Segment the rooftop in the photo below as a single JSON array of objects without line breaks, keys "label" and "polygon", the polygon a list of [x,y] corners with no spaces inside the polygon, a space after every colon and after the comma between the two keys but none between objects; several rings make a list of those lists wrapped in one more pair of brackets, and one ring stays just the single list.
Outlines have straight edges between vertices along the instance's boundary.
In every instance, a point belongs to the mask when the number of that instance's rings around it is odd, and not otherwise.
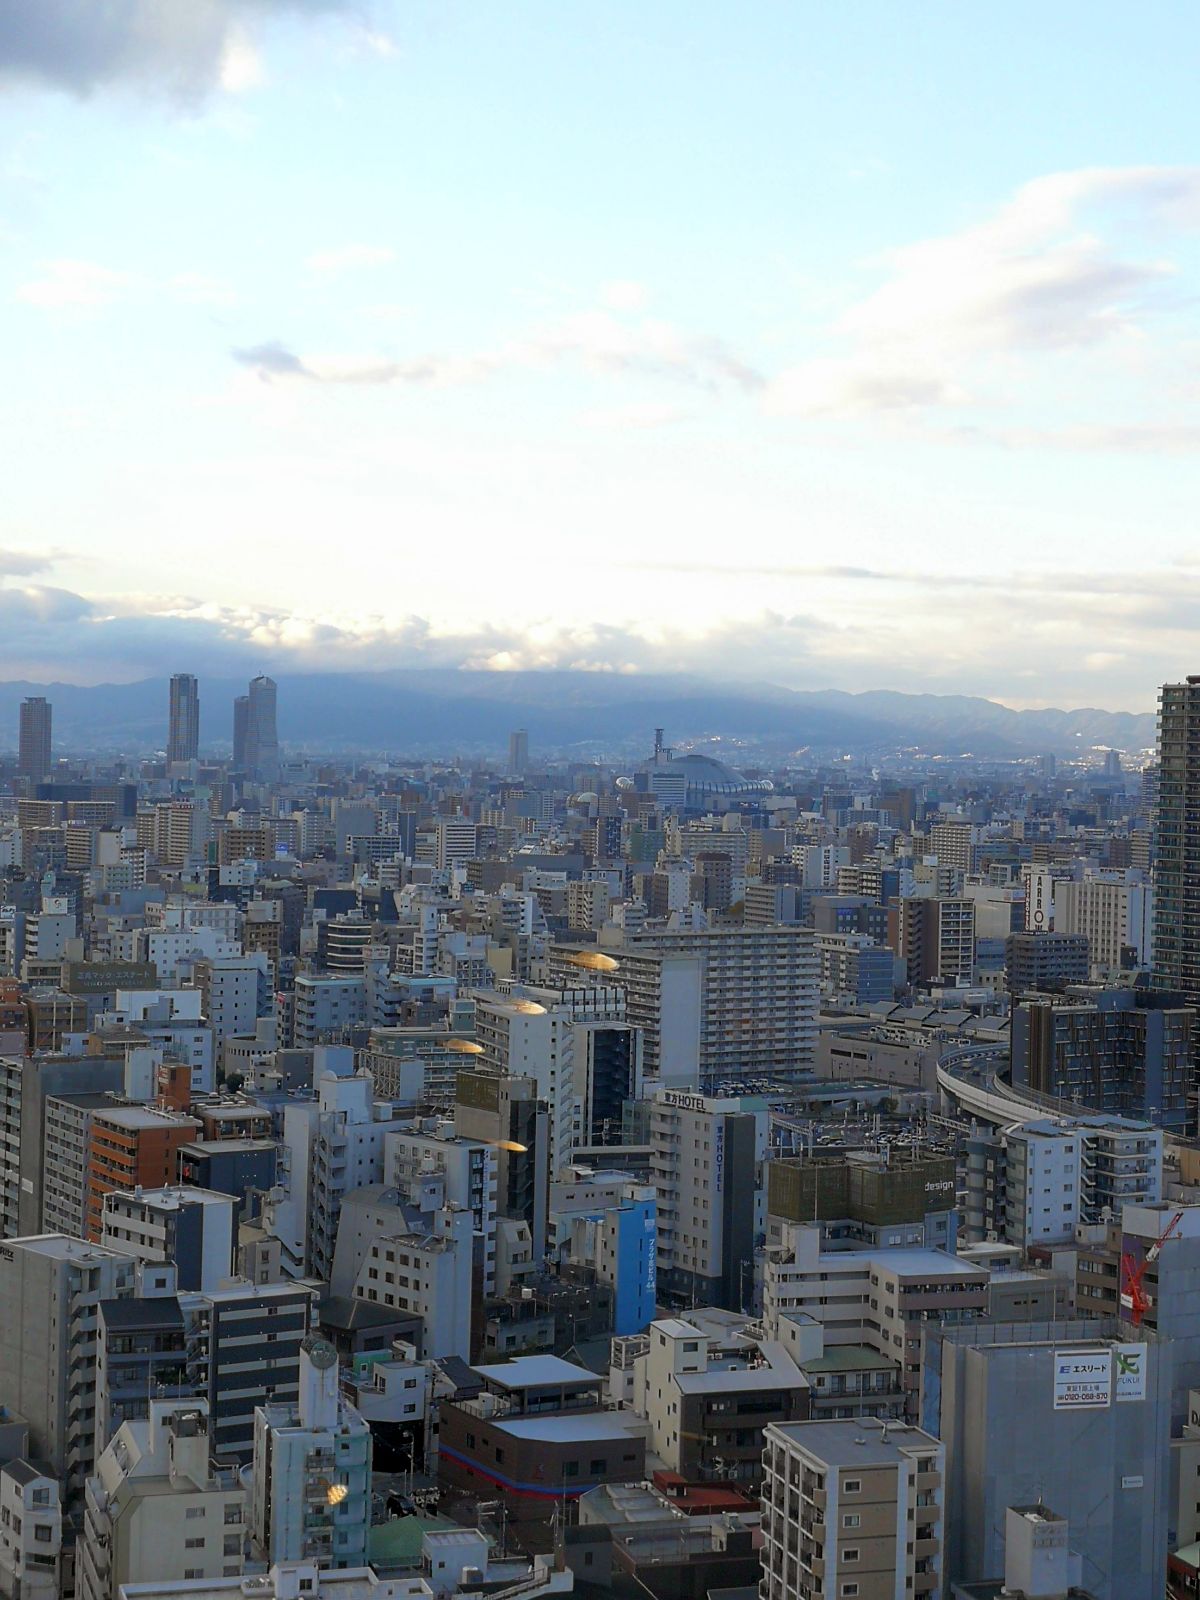
[{"label": "rooftop", "polygon": [[804,1450],[830,1468],[887,1465],[898,1462],[906,1452],[915,1448],[934,1450],[938,1448],[938,1440],[918,1428],[894,1422],[884,1424],[873,1417],[769,1424],[765,1434],[768,1439],[781,1437]]},{"label": "rooftop", "polygon": [[631,1414],[609,1411],[587,1412],[574,1411],[569,1413],[492,1419],[492,1425],[498,1430],[517,1438],[550,1443],[586,1443],[640,1437],[631,1423],[636,1423]]},{"label": "rooftop", "polygon": [[474,1370],[489,1386],[513,1390],[543,1387],[594,1387],[597,1376],[585,1368],[553,1355],[532,1355],[518,1357],[502,1363],[476,1366]]},{"label": "rooftop", "polygon": [[838,1373],[863,1370],[882,1370],[894,1368],[896,1364],[889,1358],[866,1346],[849,1344],[829,1347],[822,1356],[803,1362],[803,1371],[811,1374]]}]

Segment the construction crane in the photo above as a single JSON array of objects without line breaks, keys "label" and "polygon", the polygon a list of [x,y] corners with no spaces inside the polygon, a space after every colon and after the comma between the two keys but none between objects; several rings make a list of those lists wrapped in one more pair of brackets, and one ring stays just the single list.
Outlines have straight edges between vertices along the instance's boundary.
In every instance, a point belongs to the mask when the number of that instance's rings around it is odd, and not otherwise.
[{"label": "construction crane", "polygon": [[1140,1326],[1152,1303],[1143,1286],[1143,1279],[1147,1268],[1157,1260],[1165,1243],[1183,1218],[1183,1211],[1177,1211],[1164,1230],[1145,1252],[1139,1263],[1129,1251],[1122,1254],[1122,1272],[1124,1283],[1120,1296],[1121,1309],[1129,1311],[1132,1324],[1136,1327]]}]

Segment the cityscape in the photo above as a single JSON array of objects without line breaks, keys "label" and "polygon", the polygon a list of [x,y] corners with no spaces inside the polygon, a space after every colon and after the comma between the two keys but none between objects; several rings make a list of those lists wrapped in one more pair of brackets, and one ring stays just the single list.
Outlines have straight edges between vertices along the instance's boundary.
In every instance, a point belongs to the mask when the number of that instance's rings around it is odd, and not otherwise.
[{"label": "cityscape", "polygon": [[1200,165],[1195,158],[1196,11],[1178,0],[1004,5],[396,0],[0,0],[0,1403],[0,1600],[1200,1600],[1200,554],[1197,550]]},{"label": "cityscape", "polygon": [[545,754],[524,727],[503,731],[489,760],[312,757],[279,739],[280,686],[264,673],[219,706],[191,672],[162,683],[156,754],[84,759],[60,748],[49,690],[20,703],[16,751],[0,763],[0,1592],[9,1600],[139,1600],[152,1594],[405,1596],[1001,1596],[1127,1600],[1193,1593],[1200,1568],[1200,1152],[1197,1124],[1200,877],[1200,674],[1161,687],[1155,747],[868,764],[848,757],[741,767],[648,727],[641,759],[583,762]]}]

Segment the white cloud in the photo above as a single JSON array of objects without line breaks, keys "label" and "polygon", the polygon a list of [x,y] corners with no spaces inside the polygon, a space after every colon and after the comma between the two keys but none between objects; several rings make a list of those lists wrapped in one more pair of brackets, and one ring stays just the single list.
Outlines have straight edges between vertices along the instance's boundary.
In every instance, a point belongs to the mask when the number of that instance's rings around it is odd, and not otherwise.
[{"label": "white cloud", "polygon": [[66,307],[94,307],[106,304],[117,298],[133,281],[131,275],[104,267],[96,263],[79,260],[59,259],[45,264],[43,276],[19,287],[16,292],[18,298],[30,304],[47,309]]},{"label": "white cloud", "polygon": [[645,285],[629,280],[614,280],[604,285],[601,292],[601,300],[609,308],[618,311],[640,310],[645,307],[648,297]]},{"label": "white cloud", "polygon": [[1027,183],[990,218],[954,234],[923,240],[890,252],[884,259],[889,275],[879,288],[848,308],[830,332],[842,350],[783,372],[770,387],[768,408],[799,413],[879,411],[960,404],[987,394],[996,359],[1086,350],[1137,333],[1168,303],[1164,291],[1176,268],[1146,244],[1136,257],[1105,236],[1142,237],[1158,228],[1191,228],[1200,223],[1200,168],[1088,169],[1051,175]]},{"label": "white cloud", "polygon": [[250,37],[240,28],[232,28],[226,36],[222,52],[219,76],[220,87],[227,93],[241,93],[261,86],[265,80],[265,72],[261,58]]},{"label": "white cloud", "polygon": [[387,265],[395,261],[396,253],[391,247],[375,246],[359,243],[352,243],[344,246],[315,253],[308,257],[306,264],[311,271],[323,276],[332,276],[351,270]]},{"label": "white cloud", "polygon": [[663,427],[685,419],[690,414],[681,407],[666,403],[632,403],[626,405],[593,409],[581,414],[579,420],[587,427],[603,430],[642,430]]},{"label": "white cloud", "polygon": [[687,334],[667,322],[646,318],[626,321],[607,311],[590,310],[552,320],[498,346],[464,354],[425,353],[403,359],[327,355],[303,357],[275,339],[232,352],[236,360],[266,380],[299,379],[335,384],[387,385],[392,383],[443,386],[480,382],[504,371],[549,368],[575,361],[594,372],[659,379],[703,390],[755,392],[764,382],[759,373],[719,339]]},{"label": "white cloud", "polygon": [[176,298],[185,303],[227,306],[236,303],[237,295],[232,286],[218,279],[199,273],[186,272],[174,275],[169,281],[168,287]]}]

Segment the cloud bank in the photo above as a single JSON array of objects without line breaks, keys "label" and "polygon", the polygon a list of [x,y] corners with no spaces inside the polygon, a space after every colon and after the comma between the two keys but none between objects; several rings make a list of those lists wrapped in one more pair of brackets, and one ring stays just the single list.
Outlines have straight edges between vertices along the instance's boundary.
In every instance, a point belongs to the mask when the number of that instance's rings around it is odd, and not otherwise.
[{"label": "cloud bank", "polygon": [[[1001,685],[1010,704],[1070,703],[1145,710],[1158,683],[1176,678],[1200,627],[1200,567],[1178,566],[1166,574],[1123,577],[1072,572],[1015,573],[999,578],[830,566],[727,569],[729,614],[711,626],[546,619],[451,624],[421,615],[302,616],[269,607],[222,607],[181,596],[108,601],[51,585],[22,583],[24,555],[0,556],[13,574],[0,592],[0,680],[131,681],[175,669],[234,676],[269,669],[285,672],[465,667],[488,671],[555,669],[626,674],[683,671],[730,681],[772,682],[791,687],[894,688],[994,695]],[[663,563],[660,570],[710,582],[716,569]],[[937,593],[937,601],[922,606],[921,591]],[[964,610],[973,618],[969,635],[961,627]]]},{"label": "cloud bank", "polygon": [[246,30],[272,14],[313,15],[358,10],[352,0],[7,0],[0,8],[0,81],[31,82],[85,96],[116,85],[146,88],[182,100],[199,100],[226,79],[235,89],[255,80],[248,67]]}]

